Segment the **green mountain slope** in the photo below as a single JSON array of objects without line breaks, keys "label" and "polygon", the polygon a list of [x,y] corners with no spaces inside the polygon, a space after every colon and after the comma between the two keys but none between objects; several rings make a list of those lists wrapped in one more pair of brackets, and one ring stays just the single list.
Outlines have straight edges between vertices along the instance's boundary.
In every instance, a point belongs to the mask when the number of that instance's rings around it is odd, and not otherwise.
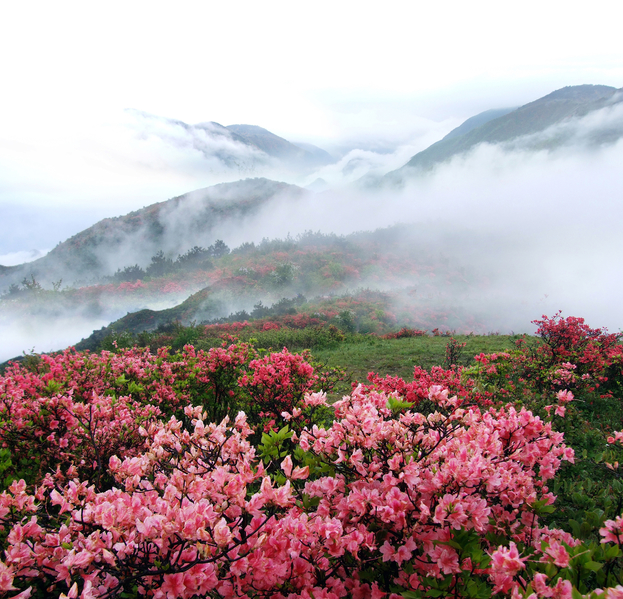
[{"label": "green mountain slope", "polygon": [[506,115],[507,114],[517,109],[517,107],[512,107],[514,108],[491,109],[469,118],[445,136],[442,141],[458,137],[466,134],[476,128],[490,121]]},{"label": "green mountain slope", "polygon": [[[185,281],[204,281],[203,286],[176,305],[163,309],[144,309],[129,313],[94,334],[93,339],[81,348],[95,349],[94,343],[115,331],[135,334],[178,322],[185,324],[207,322],[234,314],[237,321],[265,317],[265,306],[290,298],[302,298],[306,307],[299,310],[311,314],[329,311],[359,313],[359,306],[368,306],[358,320],[358,331],[383,332],[399,323],[429,329],[444,326],[454,329],[481,330],[485,327],[460,307],[461,299],[487,283],[486,278],[463,265],[455,264],[430,248],[426,228],[409,225],[352,234],[344,237],[309,232],[295,239],[264,241],[258,245],[247,243],[214,260],[209,270],[184,272]],[[176,274],[169,274],[161,281],[153,279],[144,282],[134,291],[145,299],[152,289],[156,294],[164,282],[183,284]],[[378,293],[373,289],[393,289],[383,294],[383,305],[369,306],[369,296]],[[82,302],[87,299],[89,289],[82,289]]]},{"label": "green mountain slope", "polygon": [[[495,111],[481,114],[467,121],[444,138],[414,156],[401,168],[386,175],[386,182],[395,182],[416,172],[429,170],[459,154],[465,153],[482,143],[498,144],[511,141],[520,137],[542,132],[552,126],[575,117],[582,117],[594,111],[623,100],[623,95],[614,87],[599,85],[582,85],[563,88],[535,101],[488,120],[486,116],[495,116]],[[618,130],[612,135],[604,135],[603,138],[618,138],[623,132]]]},{"label": "green mountain slope", "polygon": [[117,269],[135,263],[142,265],[149,263],[149,257],[161,250],[172,255],[184,252],[196,245],[208,247],[219,236],[214,230],[229,221],[254,214],[271,199],[278,195],[283,195],[294,201],[306,192],[296,186],[264,179],[248,179],[232,183],[225,183],[191,192],[118,217],[104,219],[61,243],[44,257],[26,264],[0,270],[0,292],[32,275],[42,284],[49,284],[62,278],[65,285],[82,280],[91,280],[114,273]]}]

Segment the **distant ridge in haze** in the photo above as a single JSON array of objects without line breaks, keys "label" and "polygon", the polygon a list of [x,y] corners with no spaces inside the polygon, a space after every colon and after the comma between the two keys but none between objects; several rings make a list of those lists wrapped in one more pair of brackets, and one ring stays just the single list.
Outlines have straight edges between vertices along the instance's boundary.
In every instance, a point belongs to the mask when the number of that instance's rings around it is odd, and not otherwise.
[{"label": "distant ridge in haze", "polygon": [[478,127],[490,121],[506,115],[507,114],[517,109],[517,107],[511,108],[491,109],[469,118],[445,136],[441,141],[455,138],[466,134]]},{"label": "distant ridge in haze", "polygon": [[[469,119],[441,140],[415,155],[401,168],[386,175],[384,180],[391,184],[423,171],[427,171],[459,154],[465,153],[481,143],[499,144],[543,131],[568,119],[582,117],[594,111],[622,101],[623,95],[614,87],[599,85],[580,85],[567,87],[557,90],[537,100],[515,109],[506,109],[487,111]],[[614,141],[623,134],[618,130],[610,134],[604,133],[602,137],[603,142]],[[550,148],[562,141],[551,140]]]},{"label": "distant ridge in haze", "polygon": [[244,217],[252,216],[277,195],[294,201],[307,192],[297,186],[261,178],[221,184],[193,191],[121,216],[102,220],[61,243],[42,258],[28,263],[11,267],[0,267],[0,292],[32,275],[40,283],[48,285],[61,278],[67,285],[80,280],[91,280],[112,274],[119,268],[132,264],[146,265],[152,255],[161,250],[174,257],[194,246],[208,246],[222,234],[218,229]]},{"label": "distant ridge in haze", "polygon": [[237,124],[227,126],[227,129],[243,140],[246,143],[254,146],[270,156],[277,158],[287,163],[294,164],[299,164],[302,166],[311,166],[329,164],[332,160],[330,155],[319,148],[309,144],[309,147],[316,150],[310,151],[301,145],[296,145],[280,137],[261,127],[255,125]]},{"label": "distant ridge in haze", "polygon": [[307,171],[315,167],[331,163],[335,160],[325,151],[310,144],[294,144],[257,125],[237,124],[226,127],[214,121],[207,121],[192,125],[179,120],[154,115],[138,110],[128,109],[127,113],[137,119],[135,124],[143,137],[156,137],[168,145],[181,149],[191,149],[200,152],[207,161],[217,161],[227,168],[252,173],[268,166],[280,165],[290,169]]}]

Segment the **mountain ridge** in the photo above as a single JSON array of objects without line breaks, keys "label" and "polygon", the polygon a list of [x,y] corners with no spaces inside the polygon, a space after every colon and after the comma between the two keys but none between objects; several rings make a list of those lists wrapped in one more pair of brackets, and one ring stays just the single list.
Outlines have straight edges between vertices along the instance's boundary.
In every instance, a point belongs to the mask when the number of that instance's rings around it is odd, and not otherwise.
[{"label": "mountain ridge", "polygon": [[67,239],[41,258],[21,265],[0,268],[0,290],[32,276],[40,283],[50,284],[61,278],[67,283],[110,275],[117,269],[127,266],[129,262],[146,263],[150,256],[161,250],[173,255],[187,250],[196,245],[208,245],[215,240],[213,230],[227,221],[257,212],[262,206],[279,194],[294,200],[307,192],[300,187],[263,178],[255,178],[201,188],[120,216],[103,219]]},{"label": "mountain ridge", "polygon": [[[385,175],[384,181],[392,184],[399,183],[402,179],[418,172],[426,172],[457,155],[466,153],[481,143],[498,144],[511,141],[520,137],[542,132],[552,126],[574,117],[582,117],[594,111],[623,101],[622,90],[609,86],[584,84],[562,88],[499,116],[489,119],[476,127],[463,127],[471,120],[486,115],[488,111],[469,119],[442,139],[415,155],[402,167]],[[457,131],[464,128],[463,134]]]},{"label": "mountain ridge", "polygon": [[295,144],[257,125],[233,125],[225,126],[215,121],[206,121],[191,125],[181,120],[159,116],[135,109],[127,109],[127,113],[135,118],[134,126],[139,128],[142,137],[156,137],[166,144],[179,149],[192,149],[202,154],[206,160],[217,159],[227,168],[253,172],[253,169],[275,166],[275,163],[292,170],[306,171],[314,167],[331,163],[334,159],[326,151],[310,144]]},{"label": "mountain ridge", "polygon": [[312,166],[328,164],[332,160],[329,154],[310,144],[305,144],[316,150],[314,152],[274,134],[266,129],[256,125],[236,124],[225,127],[231,132],[249,144],[254,146],[270,156],[277,158],[289,164],[304,166]]},{"label": "mountain ridge", "polygon": [[442,138],[442,140],[451,139],[463,135],[476,128],[490,121],[505,115],[517,109],[517,107],[511,107],[513,108],[490,109],[469,118]]}]

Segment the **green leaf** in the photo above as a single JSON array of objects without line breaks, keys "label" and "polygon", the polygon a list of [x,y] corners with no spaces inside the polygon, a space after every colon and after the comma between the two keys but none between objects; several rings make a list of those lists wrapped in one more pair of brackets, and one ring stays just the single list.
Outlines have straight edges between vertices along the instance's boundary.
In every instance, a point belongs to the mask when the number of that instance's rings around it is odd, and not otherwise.
[{"label": "green leaf", "polygon": [[61,385],[56,381],[52,380],[49,380],[46,387],[46,391],[51,395],[54,395],[59,393],[61,389]]},{"label": "green leaf", "polygon": [[460,552],[464,547],[461,546],[458,542],[450,540],[446,541],[434,541],[434,544],[439,545],[444,545],[449,546],[456,549],[456,550]]},{"label": "green leaf", "polygon": [[138,384],[133,381],[132,380],[128,386],[128,392],[131,393],[140,393],[144,391],[144,387],[142,385]]},{"label": "green leaf", "polygon": [[557,567],[552,563],[548,563],[545,568],[545,572],[549,579],[550,578],[557,572]]},{"label": "green leaf", "polygon": [[387,401],[386,407],[392,410],[392,412],[398,412],[407,409],[411,408],[414,404],[411,402],[404,401],[400,399],[393,396],[390,396]]}]

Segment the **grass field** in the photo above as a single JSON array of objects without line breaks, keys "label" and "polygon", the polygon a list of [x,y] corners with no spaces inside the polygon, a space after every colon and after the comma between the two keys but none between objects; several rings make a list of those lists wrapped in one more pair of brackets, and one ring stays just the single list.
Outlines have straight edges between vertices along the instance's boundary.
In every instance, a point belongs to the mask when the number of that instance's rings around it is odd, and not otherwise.
[{"label": "grass field", "polygon": [[[330,348],[319,348],[312,351],[314,358],[329,367],[340,367],[346,370],[350,381],[366,382],[368,373],[374,372],[380,375],[398,376],[408,381],[413,379],[413,369],[416,365],[426,368],[444,365],[446,347],[450,338],[441,336],[400,338],[396,339],[382,339],[370,336],[352,335],[340,344]],[[458,363],[465,365],[473,364],[473,356],[482,352],[487,353],[507,351],[516,348],[515,342],[520,336],[491,335],[493,336],[459,336],[453,337],[460,343],[466,343]],[[341,383],[335,393],[339,394],[350,391],[350,383]]]}]

